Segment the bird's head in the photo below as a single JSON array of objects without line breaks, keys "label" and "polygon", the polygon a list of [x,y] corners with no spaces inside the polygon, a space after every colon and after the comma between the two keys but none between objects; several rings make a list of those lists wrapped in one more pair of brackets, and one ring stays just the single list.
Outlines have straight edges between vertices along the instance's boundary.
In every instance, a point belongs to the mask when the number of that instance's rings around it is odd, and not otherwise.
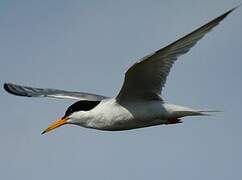
[{"label": "bird's head", "polygon": [[41,133],[44,134],[63,125],[68,124],[77,124],[81,125],[87,119],[83,118],[84,113],[83,112],[89,111],[99,104],[101,102],[99,101],[78,101],[70,106],[66,111],[63,117],[59,119],[58,119],[54,122],[46,129]]}]

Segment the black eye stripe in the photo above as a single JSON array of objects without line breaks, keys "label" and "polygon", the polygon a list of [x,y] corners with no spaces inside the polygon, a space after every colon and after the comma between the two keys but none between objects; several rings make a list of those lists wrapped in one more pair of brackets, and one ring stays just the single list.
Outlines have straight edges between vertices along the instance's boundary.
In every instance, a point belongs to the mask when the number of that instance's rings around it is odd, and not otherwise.
[{"label": "black eye stripe", "polygon": [[70,106],[65,113],[64,117],[66,117],[73,113],[73,112],[80,111],[88,111],[92,109],[97,106],[100,102],[101,101],[79,101],[75,103]]}]

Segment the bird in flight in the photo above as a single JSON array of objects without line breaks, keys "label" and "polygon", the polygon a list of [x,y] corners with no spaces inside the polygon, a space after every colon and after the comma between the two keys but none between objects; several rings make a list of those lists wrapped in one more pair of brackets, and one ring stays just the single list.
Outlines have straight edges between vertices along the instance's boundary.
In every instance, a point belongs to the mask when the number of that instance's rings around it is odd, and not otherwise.
[{"label": "bird in flight", "polygon": [[166,81],[168,75],[172,66],[178,57],[188,52],[203,36],[209,32],[216,26],[229,14],[237,8],[235,7],[187,35],[165,47],[144,57],[130,67],[125,74],[124,82],[120,91],[116,97],[112,98],[100,95],[82,92],[74,92],[55,89],[50,89],[36,88],[18,85],[10,83],[4,83],[4,89],[9,93],[20,96],[35,97],[44,97],[68,99],[78,100],[67,109],[63,117],[54,122],[45,130],[41,133],[43,134],[61,126],[67,124],[72,124],[88,128],[111,131],[116,131],[133,129],[166,124],[173,124],[182,123],[181,118],[187,116],[192,116],[209,115],[209,113],[217,111],[201,110],[195,109],[178,105],[171,104],[164,102],[161,96],[161,93]]}]

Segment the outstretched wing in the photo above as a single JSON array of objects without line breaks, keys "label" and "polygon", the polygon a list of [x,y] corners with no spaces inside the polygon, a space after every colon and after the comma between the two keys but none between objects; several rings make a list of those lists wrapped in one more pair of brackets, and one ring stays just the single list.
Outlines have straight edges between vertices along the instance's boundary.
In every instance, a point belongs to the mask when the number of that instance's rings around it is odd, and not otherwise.
[{"label": "outstretched wing", "polygon": [[201,27],[189,34],[167,46],[143,58],[139,61],[129,68],[125,75],[125,79],[122,87],[117,97],[119,101],[127,99],[129,100],[132,99],[161,99],[160,95],[163,88],[166,82],[167,77],[173,64],[177,59],[180,56],[184,54],[190,50],[202,37],[210,31],[223,20],[226,16],[232,12],[236,8],[234,8],[229,11],[218,17]]},{"label": "outstretched wing", "polygon": [[42,97],[59,98],[64,99],[83,100],[96,101],[100,101],[104,99],[109,98],[104,96],[89,93],[81,92],[74,92],[61,90],[55,89],[49,89],[37,88],[25,86],[18,85],[10,83],[5,83],[4,85],[4,89],[8,92],[15,95],[19,96],[34,97]]}]

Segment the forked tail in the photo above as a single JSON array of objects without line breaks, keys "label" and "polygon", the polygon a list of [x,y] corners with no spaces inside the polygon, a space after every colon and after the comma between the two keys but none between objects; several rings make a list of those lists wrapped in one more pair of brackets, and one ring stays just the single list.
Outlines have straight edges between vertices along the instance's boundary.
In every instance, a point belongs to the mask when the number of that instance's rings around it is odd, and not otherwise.
[{"label": "forked tail", "polygon": [[215,110],[198,110],[197,112],[198,114],[197,115],[211,116],[215,114],[214,113],[222,112],[223,111]]},{"label": "forked tail", "polygon": [[217,110],[203,109],[196,109],[183,106],[171,104],[165,104],[163,105],[168,112],[170,111],[171,112],[171,116],[174,117],[179,118],[187,116],[197,116],[202,115],[206,116],[213,115],[213,113],[220,112],[222,112]]},{"label": "forked tail", "polygon": [[221,112],[222,111],[214,110],[197,110],[191,109],[189,110],[184,110],[180,111],[182,110],[176,112],[176,116],[178,117],[193,116],[210,116],[214,115],[213,113]]}]

